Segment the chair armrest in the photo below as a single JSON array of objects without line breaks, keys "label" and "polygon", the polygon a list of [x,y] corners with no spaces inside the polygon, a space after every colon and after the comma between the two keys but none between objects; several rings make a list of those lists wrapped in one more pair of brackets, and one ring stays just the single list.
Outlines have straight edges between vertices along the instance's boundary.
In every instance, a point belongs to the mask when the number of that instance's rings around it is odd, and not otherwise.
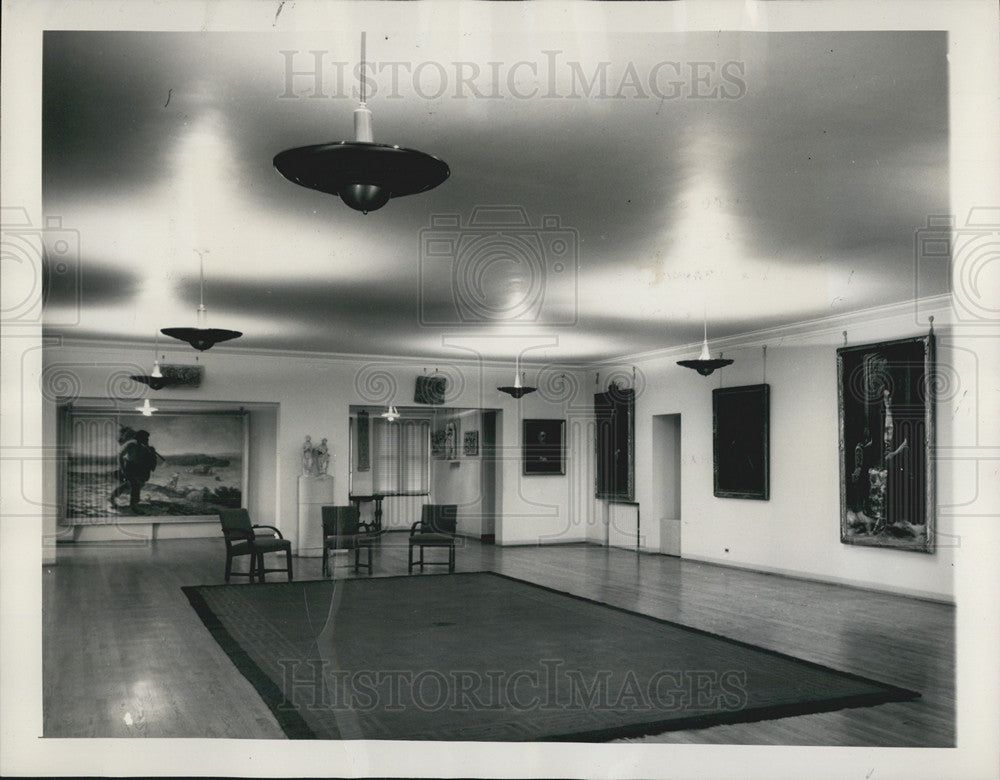
[{"label": "chair armrest", "polygon": [[279,539],[284,539],[279,529],[273,526],[267,525],[258,525],[256,524],[252,526],[255,529],[260,528],[264,528],[269,529],[273,531],[275,536]]},{"label": "chair armrest", "polygon": [[422,521],[418,520],[412,524],[410,531],[410,536],[413,536],[422,531]]}]

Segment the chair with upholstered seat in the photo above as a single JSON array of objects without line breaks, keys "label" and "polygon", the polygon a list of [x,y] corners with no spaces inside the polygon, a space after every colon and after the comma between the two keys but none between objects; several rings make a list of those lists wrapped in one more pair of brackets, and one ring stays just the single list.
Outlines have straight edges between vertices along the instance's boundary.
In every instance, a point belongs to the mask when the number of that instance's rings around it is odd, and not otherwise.
[{"label": "chair with upholstered seat", "polygon": [[[244,508],[220,510],[220,518],[226,549],[225,581],[229,583],[231,575],[248,576],[250,582],[258,581],[265,582],[266,572],[287,572],[288,580],[292,581],[293,577],[291,555],[291,541],[283,538],[281,532],[274,526],[252,524],[248,511]],[[264,555],[273,552],[284,552],[286,557],[286,568],[266,568]],[[232,562],[235,557],[250,555],[249,572],[232,572]],[[258,533],[256,529],[267,529],[270,533]]]},{"label": "chair with upholstered seat", "polygon": [[[331,550],[354,550],[354,570],[356,574],[362,565],[371,575],[372,571],[372,548],[379,535],[373,526],[367,523],[360,522],[360,513],[357,506],[321,506],[323,530],[322,572],[324,577],[330,576],[329,554]],[[361,550],[367,550],[367,564],[361,564],[360,556]]]},{"label": "chair with upholstered seat", "polygon": [[[414,564],[414,547],[419,549],[419,564],[421,571],[425,565],[447,565],[450,573],[455,571],[455,554],[457,523],[457,505],[452,504],[444,505],[427,504],[422,507],[421,519],[412,525],[409,540],[408,570],[411,574]],[[428,548],[446,548],[448,552],[448,561],[424,561],[424,551]]]}]

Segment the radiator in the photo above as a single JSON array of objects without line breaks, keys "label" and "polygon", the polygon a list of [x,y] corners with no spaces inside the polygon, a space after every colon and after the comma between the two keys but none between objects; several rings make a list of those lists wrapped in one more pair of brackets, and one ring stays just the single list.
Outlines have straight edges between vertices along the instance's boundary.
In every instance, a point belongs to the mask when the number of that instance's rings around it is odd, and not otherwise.
[{"label": "radiator", "polygon": [[638,549],[639,531],[639,505],[635,503],[628,503],[608,502],[608,546],[634,549]]}]

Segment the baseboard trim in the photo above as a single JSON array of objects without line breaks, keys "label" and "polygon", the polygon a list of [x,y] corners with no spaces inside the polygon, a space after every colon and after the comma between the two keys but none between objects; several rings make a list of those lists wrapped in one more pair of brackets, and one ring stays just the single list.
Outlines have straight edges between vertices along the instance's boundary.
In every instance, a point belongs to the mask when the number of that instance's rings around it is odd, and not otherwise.
[{"label": "baseboard trim", "polygon": [[933,592],[875,583],[869,583],[842,577],[813,575],[806,573],[774,567],[743,565],[707,556],[681,555],[681,560],[695,561],[708,564],[799,580],[847,587],[858,590],[903,596],[924,601],[955,606],[955,597]]}]

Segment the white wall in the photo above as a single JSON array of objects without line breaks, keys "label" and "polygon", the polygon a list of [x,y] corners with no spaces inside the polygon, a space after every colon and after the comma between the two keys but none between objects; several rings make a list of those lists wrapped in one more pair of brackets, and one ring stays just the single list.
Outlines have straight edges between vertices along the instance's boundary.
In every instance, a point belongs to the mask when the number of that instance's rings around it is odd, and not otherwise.
[{"label": "white wall", "polygon": [[[728,340],[725,353],[736,362],[707,379],[676,365],[679,354],[637,361],[636,452],[636,498],[643,513],[643,549],[657,553],[662,546],[653,488],[660,476],[654,471],[653,416],[680,415],[683,427],[681,518],[682,557],[951,599],[954,529],[948,516],[938,516],[937,550],[933,555],[844,545],[839,541],[839,489],[836,348],[842,344],[840,322],[806,326],[763,340]],[[495,390],[510,379],[510,367],[455,363],[449,407],[499,408],[498,453],[501,476],[496,542],[503,545],[606,541],[607,505],[593,498],[593,413],[594,371],[566,371],[561,385],[540,381],[540,390],[517,401]],[[305,435],[329,438],[336,504],[348,502],[348,407],[379,402],[368,389],[375,373],[396,389],[393,401],[405,405],[423,365],[404,361],[238,354],[215,349],[199,357],[206,367],[205,382],[198,390],[164,389],[155,397],[278,404],[275,439],[261,446],[276,448],[273,488],[257,490],[256,511],[265,523],[272,518],[287,536],[296,536],[297,492],[301,444]],[[771,388],[771,499],[765,501],[714,498],[712,490],[712,388],[758,383],[765,379]],[[47,444],[55,444],[54,407],[58,394],[45,392],[46,380],[68,370],[75,376],[70,386],[78,396],[107,396],[110,376],[144,370],[150,350],[78,345],[46,348],[42,381],[45,398]],[[567,420],[567,468],[564,476],[524,476],[521,472],[521,427],[524,418],[562,418]],[[863,343],[920,334],[911,311],[851,315],[848,328],[851,344]],[[952,348],[938,311],[938,362],[948,370],[963,373],[962,353]],[[939,448],[953,441],[951,398],[940,398],[937,419]],[[941,505],[959,505],[949,483],[949,471],[938,470],[938,496]],[[603,367],[599,376],[629,376],[632,366]],[[49,462],[46,485],[56,486],[56,463]],[[170,362],[189,362],[191,355],[169,355]],[[54,534],[56,517],[46,515],[47,529]],[[766,373],[760,344],[767,344]]]},{"label": "white wall", "polygon": [[[736,362],[707,378],[676,365],[677,355],[636,363],[639,373],[636,408],[636,498],[644,509],[654,504],[654,486],[661,476],[654,472],[653,416],[680,413],[683,429],[681,516],[681,553],[684,557],[945,599],[953,597],[954,530],[950,518],[938,512],[936,553],[930,554],[841,544],[839,533],[839,459],[836,349],[843,344],[842,330],[828,323],[771,341],[729,343],[724,354]],[[712,388],[756,384],[766,381],[770,386],[770,501],[717,498],[713,495]],[[847,329],[851,345],[926,334],[926,327],[915,323],[912,311],[895,311],[887,316],[853,317]],[[952,441],[951,397],[938,397],[937,440],[941,447]],[[938,363],[946,369],[962,359],[951,349],[946,328],[938,327]],[[659,523],[642,523],[646,550],[660,550]],[[948,473],[938,473],[939,506],[951,503]],[[766,374],[762,345],[767,343]]]},{"label": "white wall", "polygon": [[[77,343],[45,347],[41,380],[44,418],[43,441],[49,448],[56,444],[55,408],[58,403],[78,398],[115,398],[122,408],[131,408],[146,392],[159,401],[177,400],[277,404],[277,428],[273,443],[262,443],[277,452],[272,489],[259,491],[258,503],[251,507],[258,522],[274,522],[297,547],[297,481],[301,466],[301,445],[307,434],[315,441],[327,437],[331,455],[330,473],[335,477],[335,504],[348,503],[349,406],[385,403],[384,388],[394,388],[393,403],[406,404],[413,396],[414,378],[426,368],[426,364],[408,360],[253,354],[216,348],[197,356],[205,368],[205,379],[198,389],[167,388],[157,392],[121,381],[121,377],[149,370],[150,348]],[[438,360],[433,364],[454,378],[445,402],[452,407],[501,409],[500,422],[502,489],[499,501],[504,513],[497,520],[497,543],[534,544],[558,541],[582,541],[585,527],[568,513],[570,476],[531,478],[521,476],[520,449],[521,417],[563,418],[576,395],[545,387],[518,402],[495,388],[509,383],[513,367],[456,362],[445,367]],[[53,458],[43,465],[46,500],[53,507],[59,467]],[[167,350],[167,363],[194,363],[195,352],[182,347]],[[43,523],[49,549],[57,533],[55,509],[46,512]],[[573,451],[588,449],[572,442]]]}]

